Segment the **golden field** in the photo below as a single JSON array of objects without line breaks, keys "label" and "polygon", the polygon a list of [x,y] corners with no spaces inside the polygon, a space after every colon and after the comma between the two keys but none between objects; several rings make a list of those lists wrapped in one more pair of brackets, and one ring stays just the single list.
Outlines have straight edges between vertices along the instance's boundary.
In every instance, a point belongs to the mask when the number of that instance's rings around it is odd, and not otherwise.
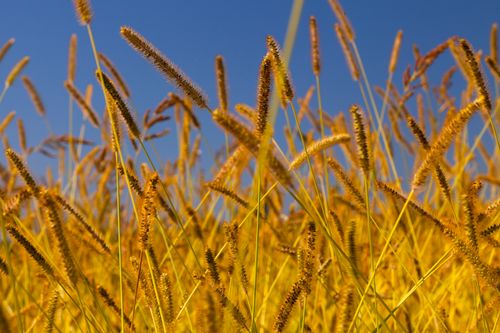
[{"label": "golden field", "polygon": [[[100,52],[92,31],[93,13],[88,0],[74,0],[76,14],[91,43],[93,52],[81,61],[95,62],[95,83],[82,90],[75,84],[76,35],[70,40],[67,80],[63,83],[70,99],[70,118],[81,111],[86,125],[99,129],[99,143],[91,142],[80,129],[70,127],[65,135],[51,135],[35,146],[27,145],[26,132],[31,127],[13,112],[1,115],[0,131],[7,164],[0,166],[1,245],[0,250],[0,332],[495,332],[500,330],[500,265],[498,232],[500,228],[500,143],[498,131],[500,119],[500,72],[497,25],[492,24],[489,50],[475,50],[472,42],[454,35],[428,51],[414,47],[414,63],[398,63],[403,31],[396,33],[391,56],[386,62],[387,78],[383,87],[370,84],[356,42],[356,32],[338,1],[329,0],[336,35],[352,77],[363,98],[341,113],[323,109],[321,42],[315,16],[309,19],[312,76],[315,84],[307,91],[296,91],[287,65],[288,43],[282,49],[274,36],[267,36],[258,75],[255,105],[230,104],[224,57],[215,58],[217,98],[210,103],[202,89],[134,27],[122,26],[120,33],[125,42],[175,88],[154,108],[141,115],[132,108],[130,89],[109,56]],[[0,103],[16,82],[23,85],[40,117],[47,119],[43,100],[27,73],[28,56],[19,60],[6,77]],[[201,147],[212,140],[201,129],[199,113],[209,113],[225,144],[208,152],[212,165],[202,163]],[[175,134],[178,155],[166,163],[159,163],[157,140]],[[435,61],[446,54],[453,60],[435,83],[428,74]],[[41,171],[25,162],[35,153],[56,161],[56,167]],[[12,38],[0,50],[0,64],[15,44]],[[449,87],[457,75],[466,82],[459,93]],[[406,169],[401,164],[401,151],[413,157]],[[97,99],[105,102],[105,111],[100,113],[92,106]],[[7,135],[7,128],[17,125],[18,138]],[[395,76],[396,66],[406,68],[401,78]],[[286,119],[283,129],[276,126],[278,116]],[[291,15],[289,26],[298,25],[298,17]]]}]

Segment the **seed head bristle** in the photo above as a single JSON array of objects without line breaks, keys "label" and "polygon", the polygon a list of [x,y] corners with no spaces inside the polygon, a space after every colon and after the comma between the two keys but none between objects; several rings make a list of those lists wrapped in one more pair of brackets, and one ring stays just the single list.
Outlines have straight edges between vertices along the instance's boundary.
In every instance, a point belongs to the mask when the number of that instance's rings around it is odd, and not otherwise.
[{"label": "seed head bristle", "polygon": [[162,295],[163,300],[166,302],[166,321],[169,323],[173,322],[175,318],[174,307],[174,301],[172,291],[172,284],[167,273],[161,273],[159,280],[159,289]]},{"label": "seed head bristle", "polygon": [[70,40],[68,52],[68,69],[67,80],[72,83],[74,82],[76,74],[77,44],[77,38],[76,34],[72,34],[70,38]]},{"label": "seed head bristle", "polygon": [[64,84],[65,87],[68,91],[72,98],[76,101],[82,112],[86,117],[89,121],[95,128],[99,128],[100,124],[99,118],[91,106],[87,103],[85,99],[72,83],[69,81],[65,81]]},{"label": "seed head bristle", "polygon": [[78,18],[81,25],[87,25],[91,23],[93,14],[91,6],[89,0],[73,0],[76,13]]},{"label": "seed head bristle", "polygon": [[305,249],[304,254],[303,266],[299,275],[299,280],[301,280],[303,285],[303,290],[305,294],[310,294],[311,290],[311,285],[312,281],[315,271],[316,249],[316,227],[315,223],[311,221],[307,225],[307,234],[306,245]]},{"label": "seed head bristle", "polygon": [[353,42],[355,38],[355,35],[351,25],[343,9],[338,1],[339,0],[329,0],[330,5],[332,9],[340,23],[342,28],[349,39],[349,41]]},{"label": "seed head bristle", "polygon": [[111,97],[113,102],[119,111],[126,124],[128,129],[131,136],[136,139],[140,138],[140,131],[135,120],[130,111],[128,107],[112,82],[104,73],[97,71],[96,74],[98,80],[101,81],[106,91]]},{"label": "seed head bristle", "polygon": [[121,91],[126,98],[130,98],[130,92],[125,82],[125,81],[115,66],[111,61],[111,60],[104,55],[104,54],[99,52],[98,55],[99,59],[111,74]]},{"label": "seed head bristle", "polygon": [[349,285],[343,289],[340,303],[341,303],[341,307],[335,331],[335,333],[343,333],[348,331],[351,322],[353,314],[354,315],[353,311],[355,310],[354,305],[354,291],[353,287]]},{"label": "seed head bristle", "polygon": [[246,151],[244,146],[239,145],[233,152],[220,168],[218,172],[215,176],[212,182],[215,183],[220,183],[224,184],[228,176],[235,172],[239,165],[241,161],[246,159]]},{"label": "seed head bristle", "polygon": [[150,246],[150,231],[151,225],[156,214],[156,210],[154,202],[154,199],[157,195],[157,190],[156,188],[159,181],[159,177],[157,173],[153,173],[147,182],[142,200],[140,217],[141,219],[139,227],[139,243],[141,250],[147,250]]},{"label": "seed head bristle", "polygon": [[490,112],[492,108],[491,102],[487,88],[485,82],[484,77],[478,64],[471,46],[465,39],[460,39],[460,45],[465,54],[467,64],[474,80],[478,95],[481,99],[483,105],[487,112]]},{"label": "seed head bristle", "polygon": [[36,89],[31,81],[28,76],[23,76],[22,79],[23,84],[29,95],[34,105],[37,112],[40,116],[45,116],[46,111],[42,101]]},{"label": "seed head bristle", "polygon": [[248,209],[249,205],[248,201],[245,200],[239,196],[232,190],[226,187],[221,183],[215,182],[210,182],[206,184],[211,190],[215,191],[224,195],[231,199],[243,207]]},{"label": "seed head bristle", "polygon": [[111,250],[107,244],[104,240],[90,224],[86,222],[83,216],[68,202],[61,196],[57,194],[52,194],[55,201],[65,210],[70,213],[83,228],[91,237],[106,253],[111,254]]},{"label": "seed head bristle", "polygon": [[442,130],[435,142],[428,151],[424,160],[414,176],[412,183],[413,188],[415,189],[421,186],[425,181],[432,168],[445,152],[448,148],[458,133],[460,133],[474,113],[481,108],[482,103],[479,99],[467,105],[449,121],[448,125]]},{"label": "seed head bristle", "polygon": [[229,308],[229,311],[232,317],[237,324],[243,329],[247,331],[249,331],[246,324],[246,320],[245,318],[237,306],[232,302],[229,299],[226,295],[223,288],[218,286],[215,290],[215,291],[219,298],[219,302],[222,308]]},{"label": "seed head bristle", "polygon": [[329,213],[333,221],[342,242],[344,241],[344,229],[341,222],[339,217],[333,210],[329,210]]},{"label": "seed head bristle", "polygon": [[45,318],[44,329],[44,333],[50,333],[53,331],[54,325],[55,315],[58,307],[59,301],[59,294],[57,290],[56,289],[53,293],[51,299],[50,297],[48,308],[46,312],[47,312],[47,317]]},{"label": "seed head bristle", "polygon": [[223,57],[219,54],[216,58],[216,71],[217,85],[217,89],[219,101],[219,106],[221,110],[226,111],[228,110],[228,100],[227,91],[226,74]]},{"label": "seed head bristle", "polygon": [[337,179],[343,184],[347,191],[349,193],[353,196],[356,202],[363,207],[365,207],[365,201],[361,193],[354,185],[351,179],[347,176],[342,167],[338,162],[331,158],[329,158],[327,162],[334,172]]},{"label": "seed head bristle", "polygon": [[366,177],[368,177],[371,168],[370,155],[368,147],[368,141],[365,129],[363,118],[358,105],[354,105],[350,107],[350,112],[353,118],[353,125],[357,144],[358,148],[358,154],[360,162],[360,165]]},{"label": "seed head bristle", "polygon": [[497,81],[500,81],[500,66],[498,63],[494,62],[492,58],[488,56],[488,57],[485,58],[485,60],[492,73],[494,77]]},{"label": "seed head bristle", "polygon": [[17,121],[18,135],[19,141],[19,145],[22,151],[25,153],[27,152],[27,143],[25,130],[23,121],[21,120],[23,119],[18,119]]},{"label": "seed head bristle", "polygon": [[[490,34],[490,57],[495,64],[499,65],[498,52],[498,26],[495,22],[492,26]],[[0,59],[1,61],[1,56]]]},{"label": "seed head bristle", "polygon": [[186,102],[186,100],[175,94],[171,92],[168,95],[169,99],[175,103],[179,104],[184,110],[187,114],[189,118],[192,123],[196,128],[200,129],[201,126],[199,121],[192,109],[192,108],[191,104]]},{"label": "seed head bristle", "polygon": [[106,105],[110,116],[109,119],[109,130],[111,137],[112,147],[115,152],[117,152],[121,146],[122,133],[121,128],[121,124],[119,120],[119,111],[116,104],[110,94],[105,90],[105,95]]},{"label": "seed head bristle", "polygon": [[13,45],[15,43],[15,39],[14,38],[10,38],[0,49],[0,63],[4,57],[9,50]]},{"label": "seed head bristle", "polygon": [[353,270],[358,268],[358,263],[357,245],[356,238],[356,221],[352,220],[349,225],[349,227],[347,235],[347,248],[348,256],[353,266]]},{"label": "seed head bristle", "polygon": [[[249,129],[233,116],[228,113],[221,112],[217,109],[212,112],[212,117],[217,124],[230,133],[254,156],[258,157],[260,145],[259,139]],[[276,178],[284,185],[291,186],[291,178],[286,167],[273,155],[271,151],[268,150],[267,163]]]},{"label": "seed head bristle", "polygon": [[280,305],[280,310],[275,319],[273,326],[273,332],[283,332],[288,322],[291,313],[295,304],[298,300],[302,292],[302,281],[298,281],[293,284],[291,288],[287,294],[281,306]]},{"label": "seed head bristle", "polygon": [[[102,286],[97,286],[97,290],[99,294],[102,298],[105,304],[113,310],[113,312],[119,316],[121,316],[121,312],[122,312],[120,308],[116,303],[114,299],[110,296],[109,292]],[[132,327],[132,330],[135,330],[134,326],[127,314],[124,314],[124,320],[127,325],[127,326]]]},{"label": "seed head bristle", "polygon": [[469,187],[464,195],[462,200],[463,207],[465,214],[465,229],[467,237],[471,247],[476,251],[478,250],[477,227],[476,228],[477,221],[476,206],[477,196],[482,186],[482,182],[476,179]]},{"label": "seed head bristle", "polygon": [[28,63],[30,59],[30,56],[26,56],[20,60],[12,69],[9,73],[6,79],[5,84],[6,87],[10,87],[13,83],[20,73]]},{"label": "seed head bristle", "polygon": [[[426,152],[431,148],[429,143],[423,131],[411,115],[407,114],[407,123],[410,129]],[[443,194],[446,199],[451,200],[451,191],[448,182],[444,173],[439,163],[436,163],[435,168],[435,175],[439,186]]]},{"label": "seed head bristle", "polygon": [[18,229],[12,225],[7,225],[6,228],[10,235],[16,239],[25,249],[28,253],[37,263],[44,271],[47,275],[54,276],[54,271],[51,265],[47,261],[43,255],[36,249],[26,237],[22,235]]},{"label": "seed head bristle", "polygon": [[311,16],[309,22],[309,26],[311,45],[311,55],[313,74],[317,76],[320,74],[321,69],[321,65],[319,45],[319,40],[317,24],[316,18],[313,16]]},{"label": "seed head bristle", "polygon": [[0,124],[0,134],[2,134],[10,123],[11,123],[14,118],[16,114],[16,112],[14,111],[10,111],[5,117]]},{"label": "seed head bristle", "polygon": [[351,75],[354,81],[358,81],[360,77],[359,70],[353,54],[351,48],[349,47],[345,33],[341,26],[337,22],[334,26],[335,31],[343,52],[351,73]]},{"label": "seed head bristle", "polygon": [[220,277],[215,259],[212,252],[210,248],[205,249],[205,258],[206,262],[209,272],[212,284],[216,287],[219,287],[221,283]]},{"label": "seed head bristle", "polygon": [[450,235],[449,230],[442,222],[442,221],[433,214],[429,212],[424,209],[419,205],[412,200],[409,200],[404,196],[388,185],[378,180],[376,183],[377,188],[396,199],[403,203],[408,201],[408,206],[420,214],[421,216],[426,218],[433,222],[435,226],[446,235],[448,236]]},{"label": "seed head bristle", "polygon": [[21,159],[12,149],[8,148],[5,153],[10,162],[13,164],[32,192],[36,196],[38,196],[40,192],[40,189],[36,182],[27,168],[24,164]]},{"label": "seed head bristle", "polygon": [[394,73],[398,59],[403,35],[403,31],[399,30],[394,41],[394,43],[393,47],[389,64],[389,73]]},{"label": "seed head bristle", "polygon": [[293,100],[294,92],[289,77],[287,69],[282,59],[279,46],[275,39],[269,35],[267,38],[267,46],[268,50],[271,55],[272,67],[279,91],[280,91],[280,97],[283,108],[286,108],[286,105]]},{"label": "seed head bristle", "polygon": [[240,114],[242,116],[251,121],[252,125],[253,124],[257,123],[257,113],[255,109],[248,105],[244,104],[236,104],[234,108],[236,112]]},{"label": "seed head bristle", "polygon": [[305,162],[307,158],[307,155],[311,156],[316,154],[334,145],[347,142],[351,139],[350,135],[342,133],[343,134],[336,134],[313,142],[309,144],[305,150],[299,154],[290,162],[289,169],[290,170],[297,168]]},{"label": "seed head bristle", "polygon": [[163,73],[170,82],[178,87],[197,105],[201,108],[209,109],[205,94],[196,86],[192,83],[190,79],[167,58],[140,34],[128,27],[122,27],[120,31],[122,36],[129,44],[132,47],[155,66],[159,71]]},{"label": "seed head bristle", "polygon": [[6,275],[8,275],[8,268],[7,264],[4,259],[0,257],[0,272],[1,272]]},{"label": "seed head bristle", "polygon": [[50,229],[56,241],[58,250],[62,259],[65,271],[70,282],[75,285],[78,279],[77,268],[68,243],[63,230],[62,222],[53,197],[50,193],[45,191],[41,196],[42,203]]},{"label": "seed head bristle", "polygon": [[270,54],[266,54],[266,55],[262,61],[260,67],[259,79],[257,92],[257,118],[256,127],[255,131],[258,137],[262,136],[264,134],[268,121],[269,105],[269,101],[271,89],[271,58]]},{"label": "seed head bristle", "polygon": [[481,232],[481,236],[487,237],[490,236],[497,231],[500,230],[500,223],[498,224],[494,224],[490,226],[482,231]]}]

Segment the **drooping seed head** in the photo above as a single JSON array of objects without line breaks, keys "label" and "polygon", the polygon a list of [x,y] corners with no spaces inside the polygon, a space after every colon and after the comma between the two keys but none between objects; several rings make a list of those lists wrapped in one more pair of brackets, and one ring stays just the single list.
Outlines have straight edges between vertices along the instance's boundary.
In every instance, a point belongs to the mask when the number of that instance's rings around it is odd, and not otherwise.
[{"label": "drooping seed head", "polygon": [[5,55],[13,45],[15,43],[15,39],[13,38],[11,38],[4,44],[0,50],[0,60],[1,62]]},{"label": "drooping seed head", "polygon": [[160,72],[164,74],[168,81],[175,85],[179,88],[197,105],[202,108],[209,109],[207,100],[204,93],[195,85],[191,81],[185,74],[139,33],[128,27],[122,27],[120,31],[122,36],[129,44],[133,48],[156,67]]},{"label": "drooping seed head", "polygon": [[30,59],[30,56],[26,56],[20,60],[12,69],[8,75],[5,84],[6,87],[10,87],[15,80],[19,75],[20,73],[28,63]]}]

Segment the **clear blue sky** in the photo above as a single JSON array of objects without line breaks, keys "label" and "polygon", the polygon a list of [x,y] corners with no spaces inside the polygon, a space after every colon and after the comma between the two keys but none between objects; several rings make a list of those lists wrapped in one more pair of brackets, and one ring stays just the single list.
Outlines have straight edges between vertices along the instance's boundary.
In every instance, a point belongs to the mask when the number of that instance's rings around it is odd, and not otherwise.
[{"label": "clear blue sky", "polygon": [[[208,1],[192,0],[174,1],[170,0],[130,1],[107,0],[103,1],[92,1],[94,12],[93,27],[98,49],[107,55],[119,69],[132,91],[132,104],[141,116],[146,108],[153,108],[172,88],[157,72],[122,40],[119,33],[120,25],[129,25],[149,39],[207,92],[212,107],[216,106],[214,59],[217,54],[223,54],[227,67],[230,104],[242,103],[254,104],[258,65],[265,52],[265,35],[270,34],[283,43],[292,1],[278,0],[231,1],[215,0]],[[413,63],[411,47],[414,42],[425,52],[454,34],[469,39],[475,48],[489,52],[488,42],[491,23],[500,21],[500,0],[467,1],[463,0],[382,1],[342,1],[343,5],[357,34],[357,42],[372,84],[382,84],[386,81],[387,65],[394,37],[398,29],[404,30],[403,46],[395,80],[399,85],[404,67]],[[95,84],[93,60],[86,31],[76,20],[72,1],[11,0],[2,2],[0,16],[0,45],[13,36],[17,41],[0,65],[0,81],[4,79],[11,68],[24,55],[30,55],[32,60],[24,72],[32,78],[46,106],[53,129],[59,134],[66,133],[68,120],[68,96],[62,84],[67,75],[67,58],[69,37],[75,32],[78,37],[78,60],[76,84],[82,92],[88,83]],[[352,103],[362,103],[357,85],[352,81],[333,30],[335,18],[326,0],[305,0],[303,11],[290,67],[297,95],[302,96],[314,81],[311,71],[308,26],[309,15],[318,17],[323,67],[322,82],[324,106],[330,114],[345,109]],[[1,118],[13,109],[24,119],[30,145],[34,145],[46,135],[45,128],[36,113],[20,81],[16,81],[0,106]],[[205,111],[201,111],[205,135],[222,137],[211,123]],[[447,54],[437,65],[435,84],[451,62],[451,57]],[[98,112],[102,113],[101,93],[95,88],[94,104]],[[99,140],[98,132],[87,125],[89,138]],[[15,125],[11,125],[12,145],[17,148]]]}]

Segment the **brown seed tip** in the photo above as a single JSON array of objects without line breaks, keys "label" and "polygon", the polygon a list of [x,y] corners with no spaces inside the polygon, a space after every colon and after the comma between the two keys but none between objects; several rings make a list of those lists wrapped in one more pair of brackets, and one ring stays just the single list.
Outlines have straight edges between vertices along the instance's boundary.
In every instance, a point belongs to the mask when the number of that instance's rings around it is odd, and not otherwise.
[{"label": "brown seed tip", "polygon": [[30,96],[31,99],[34,105],[37,112],[40,116],[44,116],[45,114],[45,108],[39,94],[31,81],[28,76],[24,76],[21,78],[22,80],[25,88]]},{"label": "brown seed tip", "polygon": [[287,70],[282,58],[279,46],[275,39],[271,35],[267,35],[267,46],[269,51],[271,55],[272,64],[272,68],[280,93],[281,102],[284,109],[286,105],[293,100],[294,94],[293,88],[289,78]]},{"label": "brown seed tip", "polygon": [[271,55],[267,54],[262,61],[260,68],[259,81],[258,85],[257,108],[257,115],[256,132],[258,136],[262,135],[264,133],[268,119],[269,106],[269,102],[271,83],[271,63],[270,56]]},{"label": "brown seed tip", "polygon": [[403,31],[399,30],[396,36],[394,43],[389,66],[389,73],[394,73],[399,55],[400,48],[403,35]]},{"label": "brown seed tip", "polygon": [[79,20],[82,25],[87,25],[91,23],[92,17],[93,15],[89,0],[74,0],[74,6]]},{"label": "brown seed tip", "polygon": [[497,25],[496,23],[492,25],[492,26],[490,38],[490,57],[497,65],[499,64],[498,55],[498,40]]},{"label": "brown seed tip", "polygon": [[312,66],[314,75],[318,76],[320,72],[321,68],[320,54],[319,47],[319,38],[318,34],[316,18],[313,16],[311,16],[309,21],[310,25],[311,52],[312,60]]},{"label": "brown seed tip", "polygon": [[473,50],[470,44],[464,39],[460,39],[460,45],[465,54],[467,65],[468,63],[470,73],[472,74],[475,85],[479,96],[482,97],[482,101],[483,105],[488,113],[492,108],[491,102],[487,88],[484,79],[484,77],[481,72],[479,65],[476,60]]},{"label": "brown seed tip", "polygon": [[70,82],[74,82],[76,70],[76,60],[77,42],[77,38],[76,34],[72,34],[71,38],[70,39],[70,43],[68,53],[68,76],[67,80]]},{"label": "brown seed tip", "polygon": [[6,79],[5,84],[6,87],[10,87],[14,81],[19,75],[20,73],[23,69],[28,63],[30,59],[30,56],[26,56],[20,60],[13,68],[10,72]]},{"label": "brown seed tip", "polygon": [[133,48],[158,69],[166,77],[168,81],[180,88],[193,102],[201,108],[209,109],[207,99],[203,91],[199,88],[175,65],[148,41],[141,35],[129,27],[121,27],[120,32],[122,36],[129,44]]},{"label": "brown seed tip", "polygon": [[345,57],[351,72],[352,77],[354,81],[359,81],[359,71],[353,54],[351,49],[348,44],[346,35],[344,29],[337,22],[334,26],[335,31]]},{"label": "brown seed tip", "polygon": [[224,58],[219,54],[216,58],[216,68],[217,86],[218,90],[219,104],[220,108],[224,111],[228,111],[228,100],[227,95],[226,76],[224,62]]},{"label": "brown seed tip", "polygon": [[11,38],[4,44],[0,50],[0,61],[2,60],[5,55],[15,42],[15,39],[13,38]]},{"label": "brown seed tip", "polygon": [[366,176],[370,175],[369,174],[370,168],[370,159],[368,147],[368,141],[366,133],[362,115],[360,111],[359,106],[353,105],[350,109],[353,119],[353,123],[357,145],[358,145],[360,164]]},{"label": "brown seed tip", "polygon": [[344,30],[347,37],[351,42],[355,39],[355,35],[351,25],[343,9],[338,1],[339,0],[329,0],[330,5],[341,25],[343,30]]}]

